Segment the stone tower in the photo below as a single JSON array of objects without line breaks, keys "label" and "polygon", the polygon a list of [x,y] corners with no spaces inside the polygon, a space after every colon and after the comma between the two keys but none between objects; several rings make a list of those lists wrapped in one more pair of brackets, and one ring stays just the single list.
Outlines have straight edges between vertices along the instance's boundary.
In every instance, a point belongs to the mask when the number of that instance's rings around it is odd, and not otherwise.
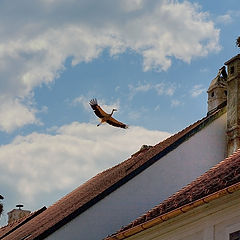
[{"label": "stone tower", "polygon": [[227,100],[227,77],[225,69],[225,66],[220,69],[217,75],[212,81],[209,87],[207,92],[208,94],[208,114],[210,114],[216,110],[218,106]]},{"label": "stone tower", "polygon": [[240,53],[225,63],[225,66],[226,64],[228,69],[227,86],[228,95],[227,98],[227,139],[228,137],[227,143],[227,147],[228,155],[230,155],[234,152],[239,148],[240,148]]}]

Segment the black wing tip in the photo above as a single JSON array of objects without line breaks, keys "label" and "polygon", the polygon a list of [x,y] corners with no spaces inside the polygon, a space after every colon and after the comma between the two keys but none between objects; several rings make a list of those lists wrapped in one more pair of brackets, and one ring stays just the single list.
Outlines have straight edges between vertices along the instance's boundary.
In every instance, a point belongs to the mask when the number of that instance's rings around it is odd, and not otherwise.
[{"label": "black wing tip", "polygon": [[94,98],[90,100],[89,104],[92,106],[97,105],[97,100],[98,99]]}]

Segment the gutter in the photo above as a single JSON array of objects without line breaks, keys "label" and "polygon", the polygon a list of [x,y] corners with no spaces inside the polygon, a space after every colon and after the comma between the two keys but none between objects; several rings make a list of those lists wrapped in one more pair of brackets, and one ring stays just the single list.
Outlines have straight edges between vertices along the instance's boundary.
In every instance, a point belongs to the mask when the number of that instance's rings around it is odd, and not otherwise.
[{"label": "gutter", "polygon": [[235,184],[220,190],[195,201],[187,204],[183,206],[166,213],[150,220],[139,225],[137,225],[131,228],[108,237],[104,239],[107,240],[118,240],[125,239],[136,234],[141,232],[154,226],[162,223],[168,220],[187,212],[195,208],[211,202],[214,200],[218,199],[223,196],[234,193],[235,192],[239,190],[240,190],[240,182],[239,182]]}]

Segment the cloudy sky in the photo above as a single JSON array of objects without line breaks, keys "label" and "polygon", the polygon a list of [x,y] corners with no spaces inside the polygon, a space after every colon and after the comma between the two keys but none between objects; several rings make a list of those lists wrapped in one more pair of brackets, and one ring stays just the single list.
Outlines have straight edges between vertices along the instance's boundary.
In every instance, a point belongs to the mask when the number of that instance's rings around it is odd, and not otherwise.
[{"label": "cloudy sky", "polygon": [[[51,204],[97,173],[126,159],[144,144],[153,145],[206,115],[207,107],[207,98],[206,91],[210,82],[216,75],[220,67],[230,58],[240,52],[235,45],[235,40],[239,35],[240,9],[238,0],[200,1],[162,0],[23,0],[0,0],[0,149],[0,194],[4,196],[4,212],[1,222],[2,226],[6,221],[8,211],[14,208],[16,204],[23,203],[26,209],[34,210]],[[87,103],[93,97],[98,99],[99,103],[107,112],[116,107],[115,118],[131,126],[127,130],[115,128],[107,125],[96,127],[98,121]]]}]

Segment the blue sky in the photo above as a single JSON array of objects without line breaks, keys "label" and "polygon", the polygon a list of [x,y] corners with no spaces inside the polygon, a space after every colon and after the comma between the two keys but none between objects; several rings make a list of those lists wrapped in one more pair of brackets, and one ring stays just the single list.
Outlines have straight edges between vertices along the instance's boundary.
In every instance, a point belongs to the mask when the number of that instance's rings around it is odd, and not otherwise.
[{"label": "blue sky", "polygon": [[[206,91],[211,81],[225,61],[239,53],[234,41],[239,35],[240,8],[238,0],[202,1],[135,0],[77,0],[67,0],[12,1],[2,0],[0,4],[0,120],[0,194],[4,196],[4,212],[1,222],[2,226],[6,222],[7,214],[16,204],[23,203],[26,209],[34,210],[51,204],[97,173],[126,159],[144,144],[155,144],[206,115],[207,109],[207,96]],[[99,103],[109,113],[113,107],[119,110],[113,114],[116,118],[130,126],[127,130],[115,128],[107,125],[96,128],[98,121],[90,108],[88,103],[91,98],[97,98]]]}]

